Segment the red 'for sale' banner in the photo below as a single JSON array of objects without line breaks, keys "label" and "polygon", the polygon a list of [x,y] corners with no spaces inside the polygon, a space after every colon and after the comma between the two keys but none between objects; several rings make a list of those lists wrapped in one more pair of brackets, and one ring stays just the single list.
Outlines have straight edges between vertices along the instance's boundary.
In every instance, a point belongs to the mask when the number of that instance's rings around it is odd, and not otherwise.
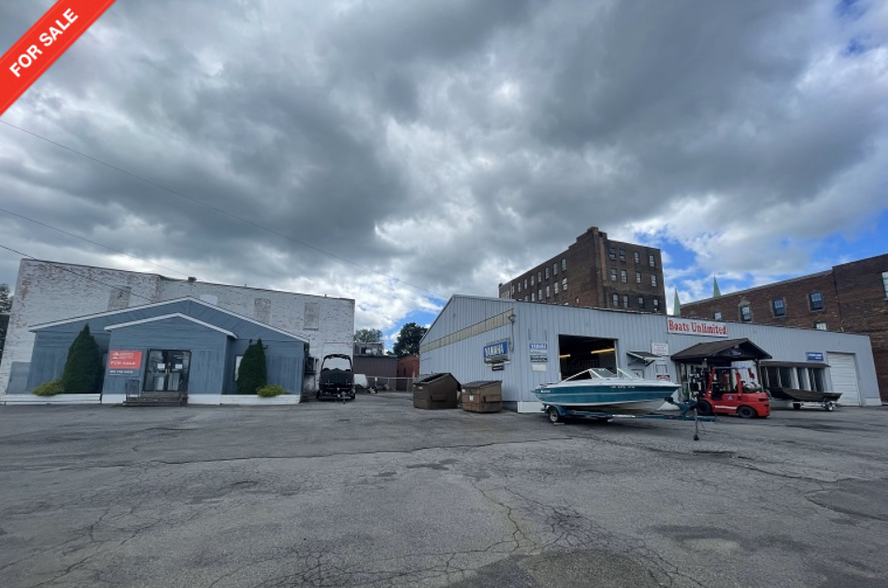
[{"label": "red 'for sale' banner", "polygon": [[0,116],[4,113],[52,63],[80,37],[115,0],[59,0],[0,60]]}]

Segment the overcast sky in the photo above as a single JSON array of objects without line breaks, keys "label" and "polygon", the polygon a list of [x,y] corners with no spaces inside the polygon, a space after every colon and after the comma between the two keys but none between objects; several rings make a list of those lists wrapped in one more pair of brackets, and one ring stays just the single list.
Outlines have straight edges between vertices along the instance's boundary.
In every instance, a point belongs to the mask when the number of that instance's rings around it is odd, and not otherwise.
[{"label": "overcast sky", "polygon": [[[662,248],[669,305],[675,287],[684,301],[710,296],[714,274],[723,292],[825,269],[837,263],[888,252],[888,2],[744,0],[740,2],[540,0],[117,1],[0,119],[0,244],[42,259],[151,271],[164,275],[356,299],[356,326],[392,331],[408,320],[427,325],[452,293],[497,296],[497,284],[562,251],[592,225],[614,238]],[[0,52],[10,48],[54,2],[0,2]],[[0,281],[14,285],[20,255],[0,249]],[[94,160],[148,179],[149,184]]]}]

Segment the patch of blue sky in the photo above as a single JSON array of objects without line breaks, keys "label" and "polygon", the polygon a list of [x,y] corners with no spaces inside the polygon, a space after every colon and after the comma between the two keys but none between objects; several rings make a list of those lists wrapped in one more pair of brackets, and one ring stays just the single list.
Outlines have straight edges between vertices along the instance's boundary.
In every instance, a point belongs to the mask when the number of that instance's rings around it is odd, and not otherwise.
[{"label": "patch of blue sky", "polygon": [[839,17],[854,20],[860,18],[867,10],[866,2],[862,0],[840,0],[836,5],[835,9],[836,13]]},{"label": "patch of blue sky", "polygon": [[870,37],[869,35],[862,35],[852,38],[846,45],[844,53],[846,55],[861,55],[870,49],[869,43]]}]

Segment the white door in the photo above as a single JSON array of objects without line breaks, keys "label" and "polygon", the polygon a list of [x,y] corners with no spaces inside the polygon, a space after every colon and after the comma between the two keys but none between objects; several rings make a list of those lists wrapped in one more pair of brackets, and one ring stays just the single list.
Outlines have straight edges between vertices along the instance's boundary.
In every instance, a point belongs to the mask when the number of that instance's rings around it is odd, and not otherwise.
[{"label": "white door", "polygon": [[827,362],[830,366],[829,370],[832,382],[832,391],[843,393],[839,400],[839,404],[847,406],[860,406],[861,404],[855,360],[854,354],[836,353],[827,353]]}]

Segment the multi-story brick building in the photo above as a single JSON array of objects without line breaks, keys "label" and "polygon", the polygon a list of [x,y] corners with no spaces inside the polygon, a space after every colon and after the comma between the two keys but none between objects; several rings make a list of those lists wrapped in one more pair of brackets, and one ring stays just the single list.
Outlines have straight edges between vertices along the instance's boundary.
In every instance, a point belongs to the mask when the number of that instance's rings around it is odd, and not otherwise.
[{"label": "multi-story brick building", "polygon": [[499,298],[553,304],[587,307],[628,309],[646,312],[665,313],[665,293],[660,249],[611,240],[596,227],[591,227],[567,249],[508,282],[499,285]]},{"label": "multi-story brick building", "polygon": [[831,270],[681,305],[681,315],[690,318],[701,318],[866,334],[870,336],[882,400],[888,402],[888,254],[834,266]]}]

